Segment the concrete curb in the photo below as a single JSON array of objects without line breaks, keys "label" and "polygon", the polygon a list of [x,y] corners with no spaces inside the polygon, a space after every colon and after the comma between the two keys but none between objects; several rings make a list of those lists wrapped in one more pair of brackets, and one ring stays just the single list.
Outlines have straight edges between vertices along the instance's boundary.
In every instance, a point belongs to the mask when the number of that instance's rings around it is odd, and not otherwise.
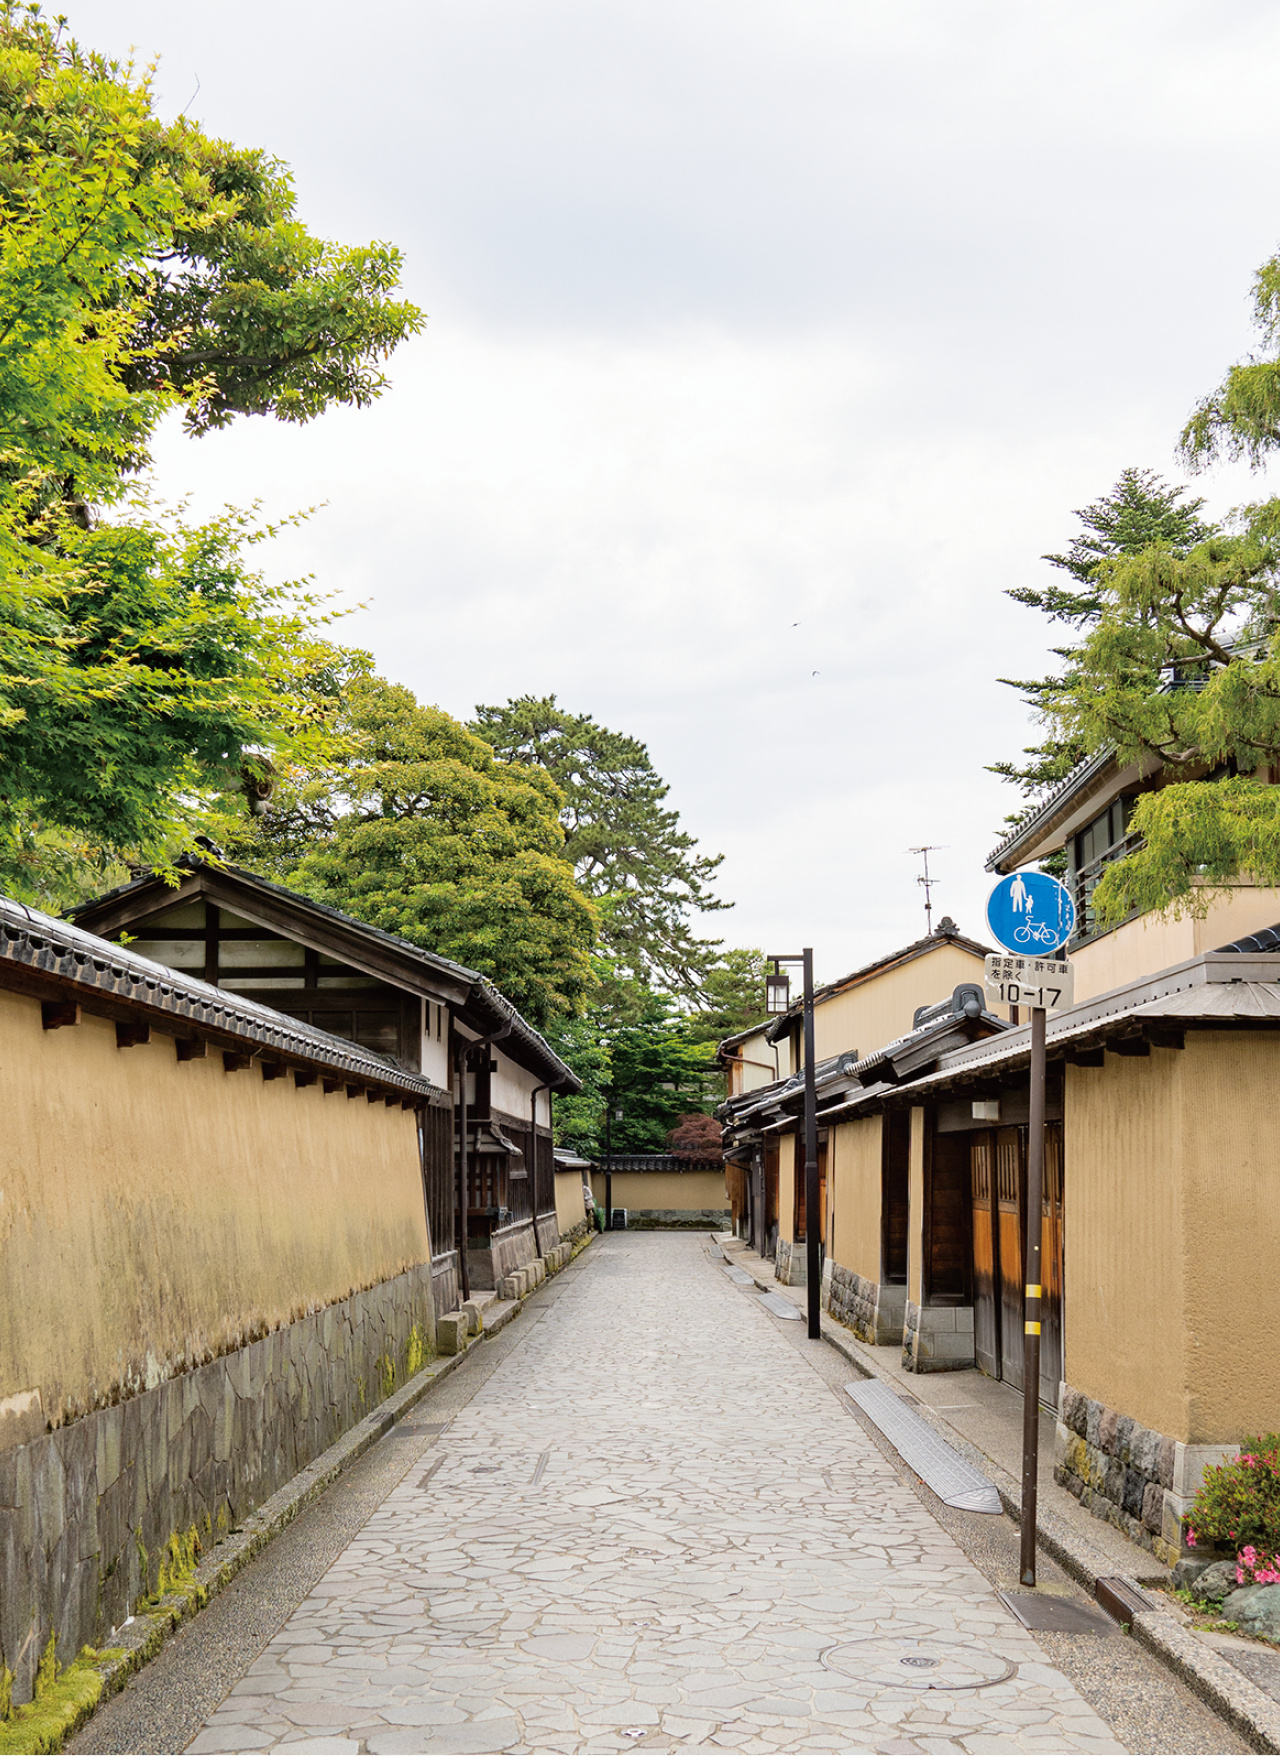
[{"label": "concrete curb", "polygon": [[[1280,1705],[1160,1606],[1135,1615],[1130,1633],[1259,1752],[1280,1753]],[[1050,1509],[1038,1508],[1036,1543],[1093,1596],[1100,1577],[1114,1577],[1114,1562]],[[912,1409],[947,1444],[995,1483],[1007,1515],[1016,1525],[1021,1523],[1021,1484],[940,1418],[923,1402]],[[824,1310],[821,1316],[822,1339],[840,1353],[860,1376],[882,1382],[898,1394],[898,1381],[880,1370],[861,1344]],[[748,1266],[757,1287],[777,1290],[777,1281]],[[714,1244],[727,1261],[743,1263],[718,1244]],[[1140,1577],[1126,1581],[1140,1588],[1145,1581]]]},{"label": "concrete curb", "polygon": [[[104,1687],[97,1706],[119,1691],[133,1673],[154,1658],[170,1635],[227,1586],[246,1565],[441,1382],[467,1359],[471,1345],[458,1354],[437,1357],[268,1499],[241,1526],[218,1543],[211,1554],[197,1566],[188,1585],[135,1616],[111,1636],[112,1659],[100,1667]],[[477,1342],[499,1334],[541,1290],[539,1286],[523,1299],[493,1306]],[[594,1232],[578,1242],[565,1268],[591,1243]],[[66,1738],[82,1721],[63,1730]],[[547,1286],[555,1275],[540,1283]]]}]

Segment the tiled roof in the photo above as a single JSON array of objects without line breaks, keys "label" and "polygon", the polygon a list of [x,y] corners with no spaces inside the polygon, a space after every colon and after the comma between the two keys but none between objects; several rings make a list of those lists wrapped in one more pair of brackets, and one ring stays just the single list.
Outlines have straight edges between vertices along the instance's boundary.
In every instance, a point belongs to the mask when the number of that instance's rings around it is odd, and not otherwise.
[{"label": "tiled roof", "polygon": [[[225,861],[215,863],[192,860],[185,862],[183,870],[225,874],[246,887],[259,890],[305,912],[313,913],[393,952],[404,961],[471,986],[474,995],[511,1027],[511,1034],[523,1039],[549,1067],[557,1071],[561,1087],[577,1092],[582,1084],[541,1035],[487,977],[476,971],[310,897]],[[153,874],[147,873],[72,911],[75,915],[123,898],[156,882]]]},{"label": "tiled roof", "polygon": [[165,1016],[189,1033],[200,1026],[251,1043],[257,1051],[269,1049],[389,1087],[422,1101],[446,1095],[429,1081],[356,1044],[143,957],[128,946],[120,946],[0,895],[0,964],[48,975],[97,995],[109,996]]}]

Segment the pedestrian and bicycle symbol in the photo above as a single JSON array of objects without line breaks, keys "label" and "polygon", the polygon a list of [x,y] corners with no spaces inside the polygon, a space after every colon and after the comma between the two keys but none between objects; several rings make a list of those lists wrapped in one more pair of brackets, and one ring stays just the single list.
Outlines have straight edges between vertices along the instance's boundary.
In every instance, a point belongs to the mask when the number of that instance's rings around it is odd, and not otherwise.
[{"label": "pedestrian and bicycle symbol", "polygon": [[1004,878],[992,889],[987,906],[987,923],[992,936],[1007,950],[1016,954],[1047,956],[1068,942],[1075,924],[1075,908],[1068,889],[1053,877],[1037,872],[1018,872]]}]

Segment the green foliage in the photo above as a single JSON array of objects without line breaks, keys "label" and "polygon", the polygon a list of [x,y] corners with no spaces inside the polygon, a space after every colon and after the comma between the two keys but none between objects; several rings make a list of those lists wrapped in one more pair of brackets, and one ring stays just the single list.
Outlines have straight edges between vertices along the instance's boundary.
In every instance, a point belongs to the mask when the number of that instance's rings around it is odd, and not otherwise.
[{"label": "green foliage", "polygon": [[602,727],[588,715],[573,715],[558,706],[555,697],[524,696],[500,706],[479,706],[471,729],[488,742],[504,762],[541,767],[552,776],[563,795],[564,856],[571,864],[581,888],[599,905],[601,982],[619,1010],[628,1011],[628,983],[686,995],[699,994],[719,943],[696,938],[689,917],[727,907],[708,888],[723,857],[697,855],[695,839],[680,829],[678,814],[663,805],[670,788],[655,772],[645,744]]},{"label": "green foliage", "polygon": [[596,1008],[588,1014],[574,1018],[559,1017],[548,1021],[544,1030],[551,1047],[582,1081],[582,1091],[575,1095],[557,1097],[553,1106],[556,1144],[570,1146],[589,1156],[597,1150],[597,1141],[603,1139],[603,1126],[611,1069],[605,1020]]},{"label": "green foliage", "polygon": [[[717,1098],[718,1071],[708,1060],[708,1046],[691,1032],[688,1019],[675,1011],[670,999],[650,994],[638,1020],[619,1025],[609,1011],[596,1008],[573,1029],[559,1031],[553,1040],[557,1050],[585,1083],[580,1097],[556,1101],[557,1135],[588,1157],[603,1155],[607,1136],[614,1154],[662,1153],[671,1130],[696,1110],[706,1110]],[[615,1111],[606,1130],[607,1111]]]},{"label": "green foliage", "polygon": [[1243,1551],[1253,1551],[1247,1562],[1248,1573],[1274,1573],[1280,1553],[1280,1433],[1244,1438],[1237,1458],[1205,1469],[1203,1481],[1187,1518],[1189,1538],[1193,1545],[1211,1542],[1227,1546],[1238,1555]]},{"label": "green foliage", "polygon": [[1280,440],[1280,253],[1265,261],[1255,275],[1253,290],[1253,316],[1262,347],[1268,357],[1255,357],[1231,367],[1221,385],[1195,408],[1181,436],[1182,455],[1194,469],[1221,459],[1246,460],[1257,468]]},{"label": "green foliage", "polygon": [[[1215,533],[1198,518],[1204,500],[1184,501],[1186,487],[1167,484],[1153,471],[1128,468],[1106,496],[1075,513],[1083,528],[1073,536],[1066,552],[1042,557],[1067,575],[1070,585],[1018,586],[1005,595],[1081,632],[1097,625],[1107,602],[1101,579],[1106,566],[1120,556],[1138,556],[1155,543],[1174,555],[1183,555]],[[1065,777],[1089,751],[1082,737],[1054,726],[1048,740],[1023,750],[1024,763],[999,762],[988,769],[1015,783],[1034,802],[1006,820],[1012,828],[1034,809],[1036,796]],[[1075,643],[1051,649],[1064,665],[1060,674],[1036,680],[1001,678],[1001,682],[1020,690],[1042,721],[1066,681],[1078,675],[1078,647]]]},{"label": "green foliage", "polygon": [[721,1040],[766,1020],[765,1001],[766,957],[760,949],[729,949],[708,968],[702,983],[702,1004],[694,1007],[689,1014],[689,1027],[700,1040],[705,1039],[712,1047]]},{"label": "green foliage", "polygon": [[1249,777],[1230,777],[1214,782],[1177,783],[1138,797],[1130,824],[1131,832],[1143,838],[1143,846],[1106,869],[1093,894],[1093,903],[1104,925],[1150,910],[1204,918],[1213,903],[1244,875],[1259,885],[1280,887],[1280,789]]},{"label": "green foliage", "polygon": [[235,514],[197,530],[154,515],[132,481],[160,417],[179,406],[196,432],[245,411],[306,420],[333,401],[366,403],[382,386],[373,364],[422,322],[413,307],[391,301],[399,259],[382,245],[354,252],[312,238],[294,218],[288,177],[274,160],[206,139],[192,122],[155,119],[149,76],[81,49],[33,6],[0,0],[0,773],[0,882],[44,902],[76,900],[88,874],[130,854],[163,865],[207,808],[209,797],[267,754],[295,762],[316,758],[324,673],[337,661],[317,637],[316,600],[268,588],[249,570],[242,550],[257,535]]},{"label": "green foliage", "polygon": [[[268,585],[245,567],[244,548],[256,535],[239,515],[194,530],[138,522],[67,533],[58,585],[34,598],[0,582],[0,858],[4,877],[21,888],[33,855],[41,846],[56,850],[66,864],[100,868],[128,850],[162,862],[204,818],[213,795],[240,780],[242,768],[264,747],[301,761],[325,746],[325,688],[331,697],[337,655],[316,634],[323,621],[316,598]],[[57,881],[57,867],[43,871],[44,882]]]},{"label": "green foliage", "polygon": [[26,457],[78,479],[81,493],[111,492],[111,471],[139,459],[158,414],[180,404],[193,432],[220,426],[244,411],[306,421],[334,402],[367,404],[385,385],[374,365],[425,321],[413,305],[393,301],[401,258],[385,244],[352,249],[314,238],[295,217],[292,184],[284,166],[264,153],[208,138],[185,116],[166,126],[153,115],[150,76],[81,48],[31,6],[5,1],[0,14],[0,338],[6,352],[0,400]]},{"label": "green foliage", "polygon": [[480,971],[494,982],[538,1026],[580,1010],[588,993],[595,910],[577,888],[563,856],[559,790],[543,769],[498,762],[489,746],[440,709],[419,705],[411,692],[368,675],[349,677],[338,729],[345,753],[336,760],[291,775],[270,817],[240,823],[239,838],[227,844],[230,857],[271,877],[296,857],[287,881],[310,896]]}]

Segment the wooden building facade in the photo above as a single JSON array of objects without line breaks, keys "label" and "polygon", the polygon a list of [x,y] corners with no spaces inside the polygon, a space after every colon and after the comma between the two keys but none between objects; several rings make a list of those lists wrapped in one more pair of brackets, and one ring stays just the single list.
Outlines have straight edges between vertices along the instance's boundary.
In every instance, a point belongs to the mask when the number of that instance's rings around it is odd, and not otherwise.
[{"label": "wooden building facade", "polygon": [[472,970],[234,866],[192,861],[176,889],[150,872],[75,911],[78,925],[112,940],[127,934],[132,949],[156,962],[357,1044],[388,1063],[428,1078],[441,1094],[420,1115],[420,1147],[431,1232],[436,1311],[448,1312],[475,1290],[489,1290],[560,1243],[552,1146],[552,1094],[580,1090],[577,1078],[493,984]]}]

